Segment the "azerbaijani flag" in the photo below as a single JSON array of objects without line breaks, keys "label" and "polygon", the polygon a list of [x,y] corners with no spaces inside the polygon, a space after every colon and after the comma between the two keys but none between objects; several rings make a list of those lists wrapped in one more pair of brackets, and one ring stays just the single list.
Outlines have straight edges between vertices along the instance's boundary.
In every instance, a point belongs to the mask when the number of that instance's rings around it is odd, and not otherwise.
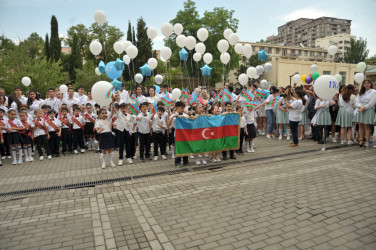
[{"label": "azerbaijani flag", "polygon": [[274,109],[277,105],[278,100],[276,98],[272,98],[274,99],[269,102],[269,107],[274,107]]},{"label": "azerbaijani flag", "polygon": [[131,100],[135,101],[136,105],[139,106],[140,105],[140,101],[138,99],[135,95],[132,95],[131,98]]},{"label": "azerbaijani flag", "polygon": [[198,93],[194,94],[193,92],[192,97],[193,98],[189,101],[190,105],[194,105],[196,102],[198,98],[199,93],[198,95]]},{"label": "azerbaijani flag", "polygon": [[223,91],[222,96],[226,98],[224,99],[227,99],[227,101],[231,101],[232,97],[231,91],[230,93],[227,89],[223,89]]},{"label": "azerbaijani flag", "polygon": [[140,114],[140,110],[139,109],[135,104],[131,104],[130,107],[131,112],[135,115],[138,116]]},{"label": "azerbaijani flag", "polygon": [[258,103],[256,102],[246,102],[248,101],[244,102],[244,106],[250,106],[254,108],[258,106]]},{"label": "azerbaijani flag", "polygon": [[188,91],[188,87],[186,88],[182,88],[182,97],[185,98],[189,98],[189,95],[187,91]]},{"label": "azerbaijani flag", "polygon": [[220,152],[224,150],[234,150],[239,148],[239,136],[240,132],[239,125],[239,113],[229,113],[224,115],[200,116],[194,119],[182,117],[176,117],[175,144],[176,156],[187,156],[191,154]]},{"label": "azerbaijani flag", "polygon": [[167,106],[171,106],[172,102],[172,101],[169,97],[168,99],[168,94],[166,93],[167,94],[163,97],[161,97],[161,101]]},{"label": "azerbaijani flag", "polygon": [[266,92],[265,94],[264,90],[261,90],[257,89],[256,91],[256,95],[262,98],[265,98],[266,96]]},{"label": "azerbaijani flag", "polygon": [[158,110],[156,100],[154,100],[154,103],[151,109],[151,113],[154,114],[158,112]]},{"label": "azerbaijani flag", "polygon": [[252,101],[254,98],[254,96],[251,91],[243,89],[240,95],[244,97],[247,101]]}]

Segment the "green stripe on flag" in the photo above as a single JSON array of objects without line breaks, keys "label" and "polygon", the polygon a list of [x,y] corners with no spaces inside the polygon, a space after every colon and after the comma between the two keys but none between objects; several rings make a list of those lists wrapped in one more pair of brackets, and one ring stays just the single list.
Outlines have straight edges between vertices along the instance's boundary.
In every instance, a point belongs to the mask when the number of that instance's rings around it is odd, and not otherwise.
[{"label": "green stripe on flag", "polygon": [[230,137],[226,137],[217,139],[206,140],[190,141],[176,141],[175,144],[176,156],[182,156],[190,154],[209,152],[222,151],[222,150],[239,148],[239,137],[237,136],[228,136]]}]

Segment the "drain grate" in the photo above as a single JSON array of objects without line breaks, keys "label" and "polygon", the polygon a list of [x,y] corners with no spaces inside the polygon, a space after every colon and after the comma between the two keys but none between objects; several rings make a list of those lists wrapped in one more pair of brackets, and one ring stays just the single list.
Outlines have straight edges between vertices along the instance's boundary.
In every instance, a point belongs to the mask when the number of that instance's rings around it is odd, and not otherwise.
[{"label": "drain grate", "polygon": [[150,177],[156,176],[171,175],[183,173],[188,172],[190,171],[186,168],[182,168],[182,169],[171,170],[160,172],[152,173],[148,174],[140,175],[133,176],[133,179],[145,178]]},{"label": "drain grate", "polygon": [[24,190],[14,191],[2,193],[0,193],[0,196],[19,195],[28,194],[33,193],[45,191],[51,191],[58,190],[62,189],[62,186],[52,186],[50,187],[44,187],[32,189],[28,189]]}]

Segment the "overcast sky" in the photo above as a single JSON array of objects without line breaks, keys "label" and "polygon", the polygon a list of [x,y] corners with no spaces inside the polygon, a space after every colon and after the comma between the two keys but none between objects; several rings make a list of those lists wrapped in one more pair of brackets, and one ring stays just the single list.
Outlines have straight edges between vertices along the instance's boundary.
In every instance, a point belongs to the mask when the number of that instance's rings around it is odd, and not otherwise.
[{"label": "overcast sky", "polygon": [[[159,35],[154,42],[154,49],[160,49],[163,44],[160,28],[162,24],[174,18],[178,10],[183,9],[183,1],[171,0],[150,1],[146,0],[142,1],[116,0],[109,1],[87,0],[0,0],[0,32],[9,38],[22,40],[28,37],[32,32],[36,32],[44,38],[45,34],[50,32],[50,19],[53,14],[57,17],[59,25],[59,35],[65,35],[69,26],[80,24],[89,26],[94,22],[93,13],[100,8],[106,12],[109,24],[117,26],[126,34],[129,19],[134,26],[138,17],[143,16],[149,26],[155,26],[159,31]],[[376,55],[376,36],[375,27],[376,0],[361,0],[353,1],[343,0],[325,1],[321,0],[313,1],[284,1],[268,0],[264,1],[238,0],[196,0],[196,5],[200,15],[206,10],[212,10],[215,6],[235,10],[235,17],[239,19],[239,25],[238,34],[241,41],[257,41],[273,34],[277,34],[277,28],[287,22],[301,17],[312,18],[327,16],[352,20],[351,31],[354,36],[367,38],[370,55]]]}]

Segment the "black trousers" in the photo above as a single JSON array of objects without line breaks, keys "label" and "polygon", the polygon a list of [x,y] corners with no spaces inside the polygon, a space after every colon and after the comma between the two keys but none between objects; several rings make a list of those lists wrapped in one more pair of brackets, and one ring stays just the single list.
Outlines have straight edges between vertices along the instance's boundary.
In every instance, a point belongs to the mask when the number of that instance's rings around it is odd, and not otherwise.
[{"label": "black trousers", "polygon": [[[321,125],[317,126],[318,128],[318,140],[321,142],[322,141],[326,142],[327,137],[329,137],[329,135],[330,125]],[[325,129],[325,135],[323,139],[323,137],[324,131]]]},{"label": "black trousers", "polygon": [[245,133],[244,128],[241,128],[240,131],[240,144],[239,151],[242,151],[243,139],[244,141]]},{"label": "black trousers", "polygon": [[[315,140],[319,140],[319,135],[317,126],[315,126],[311,125],[312,135],[313,139]],[[308,113],[308,116],[309,120],[312,120],[316,112],[310,112],[312,113]]]},{"label": "black trousers", "polygon": [[181,162],[181,158],[183,158],[183,162],[184,166],[186,164],[188,164],[188,156],[183,156],[185,157],[175,157],[175,165],[182,163]]},{"label": "black trousers", "polygon": [[52,155],[51,154],[51,153],[48,143],[47,135],[40,135],[34,139],[36,143],[37,148],[39,156],[43,156],[42,143],[45,148],[48,156]]},{"label": "black trousers", "polygon": [[[234,150],[229,150],[230,154],[230,157],[233,157],[234,155]],[[222,155],[223,157],[227,157],[227,151],[222,151]]]},{"label": "black trousers", "polygon": [[73,129],[73,149],[77,150],[79,145],[80,150],[81,149],[84,149],[84,133],[82,129],[81,128],[79,129]]},{"label": "black trousers", "polygon": [[150,150],[151,144],[150,146],[151,141],[151,137],[149,133],[145,134],[139,133],[139,144],[140,158],[144,158],[144,152],[145,154],[145,158],[151,157],[150,156]]},{"label": "black trousers", "polygon": [[299,121],[291,121],[290,119],[289,123],[291,132],[293,138],[293,142],[294,144],[298,144],[299,143],[298,140],[298,129]]},{"label": "black trousers", "polygon": [[158,156],[158,146],[159,146],[161,154],[161,155],[165,155],[166,151],[165,139],[165,135],[161,132],[153,132],[154,150],[154,156]]},{"label": "black trousers", "polygon": [[0,144],[0,148],[1,156],[10,156],[10,148],[8,142],[8,137],[6,133],[3,133],[4,144]]},{"label": "black trousers", "polygon": [[52,154],[59,155],[59,149],[60,139],[56,133],[57,132],[49,132],[50,138],[48,142],[49,142],[49,146]]},{"label": "black trousers", "polygon": [[124,157],[124,149],[125,147],[126,155],[126,159],[131,158],[131,136],[128,131],[124,130],[125,131],[121,131],[117,130],[117,141],[119,149],[119,159],[123,159]]},{"label": "black trousers", "polygon": [[64,154],[67,150],[68,147],[69,152],[72,152],[72,134],[69,128],[62,128],[61,137],[62,135],[62,151]]}]

